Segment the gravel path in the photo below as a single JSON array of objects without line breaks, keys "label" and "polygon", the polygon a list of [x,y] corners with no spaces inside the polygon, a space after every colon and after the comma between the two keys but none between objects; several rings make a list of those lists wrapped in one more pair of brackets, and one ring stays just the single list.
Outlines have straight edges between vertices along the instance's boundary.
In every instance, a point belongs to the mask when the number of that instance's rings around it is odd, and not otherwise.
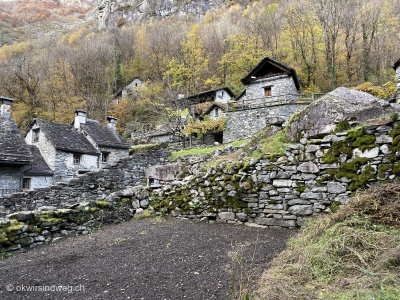
[{"label": "gravel path", "polygon": [[[245,266],[264,267],[278,252],[282,250],[287,239],[298,231],[279,228],[264,229],[239,226],[182,221],[174,219],[148,219],[109,226],[86,236],[73,237],[17,255],[0,261],[0,299],[152,299],[232,299],[232,259],[228,253],[244,249],[243,258],[248,261]],[[59,285],[66,290],[55,291]],[[50,291],[41,290],[45,286],[49,286]]]}]

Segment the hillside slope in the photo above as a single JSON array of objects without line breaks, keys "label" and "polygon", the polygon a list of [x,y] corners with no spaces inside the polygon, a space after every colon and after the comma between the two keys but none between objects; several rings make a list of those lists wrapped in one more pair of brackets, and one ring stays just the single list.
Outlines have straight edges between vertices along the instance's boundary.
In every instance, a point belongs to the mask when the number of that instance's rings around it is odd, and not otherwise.
[{"label": "hillside slope", "polygon": [[336,213],[326,217],[321,217],[310,221],[308,227],[294,239],[288,243],[288,248],[273,260],[270,269],[266,270],[262,277],[257,295],[257,299],[361,299],[400,299],[400,183],[373,186],[367,193],[359,192],[342,208]]}]

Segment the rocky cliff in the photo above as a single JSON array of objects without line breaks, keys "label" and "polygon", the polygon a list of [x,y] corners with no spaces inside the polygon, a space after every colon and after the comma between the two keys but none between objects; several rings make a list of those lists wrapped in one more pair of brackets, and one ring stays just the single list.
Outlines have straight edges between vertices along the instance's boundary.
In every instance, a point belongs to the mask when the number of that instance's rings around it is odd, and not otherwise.
[{"label": "rocky cliff", "polygon": [[205,15],[207,11],[211,10],[212,11],[224,5],[226,1],[222,0],[207,0],[199,1],[177,0],[164,0],[160,1],[150,0],[98,0],[95,7],[88,16],[88,18],[97,20],[100,29],[111,28],[117,25],[125,24],[129,25],[135,22],[139,22],[147,19],[156,18],[167,18],[173,16],[191,18],[199,18]]}]

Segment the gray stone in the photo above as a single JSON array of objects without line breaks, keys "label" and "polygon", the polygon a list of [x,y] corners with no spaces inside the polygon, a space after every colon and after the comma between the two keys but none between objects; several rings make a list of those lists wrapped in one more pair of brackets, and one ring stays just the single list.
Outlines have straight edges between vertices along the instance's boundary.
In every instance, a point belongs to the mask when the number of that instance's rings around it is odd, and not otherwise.
[{"label": "gray stone", "polygon": [[374,158],[378,157],[379,153],[379,147],[376,147],[372,149],[368,149],[363,152],[359,149],[357,148],[353,150],[353,157],[356,158],[360,157],[365,158]]},{"label": "gray stone", "polygon": [[137,209],[134,216],[135,218],[139,218],[143,215],[144,211],[143,208],[138,208],[140,209]]},{"label": "gray stone", "polygon": [[144,199],[146,200],[140,200],[140,206],[143,208],[147,208],[149,206],[149,202],[148,199]]},{"label": "gray stone", "polygon": [[309,201],[301,199],[294,199],[289,201],[286,203],[290,206],[295,205],[309,205],[310,203]]},{"label": "gray stone", "polygon": [[58,241],[63,239],[63,237],[57,237],[53,239],[52,242],[54,243]]},{"label": "gray stone", "polygon": [[319,169],[316,164],[310,161],[308,162],[303,163],[298,166],[297,170],[304,173],[318,173],[319,171]]},{"label": "gray stone", "polygon": [[248,218],[246,213],[237,213],[236,216],[240,221],[246,221],[247,219]]},{"label": "gray stone", "polygon": [[136,209],[140,208],[140,201],[139,200],[136,200],[132,201],[132,206],[135,210]]},{"label": "gray stone", "polygon": [[67,230],[61,230],[61,232],[60,232],[62,236],[68,236],[69,234]]},{"label": "gray stone", "polygon": [[388,135],[381,135],[377,137],[375,143],[380,144],[391,143],[393,142],[393,138]]},{"label": "gray stone", "polygon": [[295,227],[295,221],[293,220],[281,220],[272,218],[268,218],[258,217],[254,219],[254,222],[259,225],[271,226],[290,227]]},{"label": "gray stone", "polygon": [[328,182],[327,187],[328,192],[331,193],[336,194],[340,194],[345,192],[347,188],[343,184],[336,182]]},{"label": "gray stone", "polygon": [[392,152],[389,147],[389,146],[385,144],[380,147],[380,151],[385,155],[390,155]]},{"label": "gray stone", "polygon": [[320,134],[329,134],[333,132],[338,122],[346,120],[356,120],[360,123],[374,118],[378,118],[396,111],[396,107],[386,101],[377,98],[367,93],[357,91],[342,87],[339,87],[311,104],[305,109],[300,112],[296,117],[291,119],[291,121],[287,126],[287,137],[292,141],[300,139],[304,137],[306,138],[316,136]]},{"label": "gray stone", "polygon": [[279,187],[291,187],[293,182],[292,180],[278,179],[274,179],[272,184],[274,185],[272,186]]},{"label": "gray stone", "polygon": [[290,206],[288,209],[289,212],[294,215],[301,216],[311,215],[313,212],[312,205],[292,205],[294,206]]},{"label": "gray stone", "polygon": [[235,213],[229,212],[220,212],[219,214],[218,212],[218,217],[223,220],[231,220],[231,221],[235,220]]},{"label": "gray stone", "polygon": [[309,152],[315,152],[319,150],[320,150],[320,146],[318,145],[312,144],[308,144],[306,147],[305,151],[306,153]]}]

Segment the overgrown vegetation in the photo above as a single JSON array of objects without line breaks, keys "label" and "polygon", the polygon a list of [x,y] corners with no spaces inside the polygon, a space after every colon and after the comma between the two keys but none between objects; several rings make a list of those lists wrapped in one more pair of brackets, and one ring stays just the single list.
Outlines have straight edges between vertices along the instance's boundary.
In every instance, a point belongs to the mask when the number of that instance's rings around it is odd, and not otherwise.
[{"label": "overgrown vegetation", "polygon": [[357,193],[346,205],[330,216],[321,217],[309,221],[308,225],[297,237],[290,240],[285,251],[273,260],[269,269],[263,274],[257,295],[259,299],[283,300],[288,299],[358,299],[362,300],[371,299],[400,299],[400,183],[393,183],[385,185],[376,185],[367,193]]}]

